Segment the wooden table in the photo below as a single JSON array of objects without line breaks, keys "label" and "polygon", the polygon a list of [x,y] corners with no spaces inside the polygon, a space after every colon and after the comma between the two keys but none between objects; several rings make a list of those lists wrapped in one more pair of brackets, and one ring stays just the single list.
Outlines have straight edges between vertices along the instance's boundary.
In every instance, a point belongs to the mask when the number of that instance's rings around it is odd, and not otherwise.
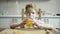
[{"label": "wooden table", "polygon": [[44,30],[36,29],[5,29],[4,31],[0,32],[0,34],[53,34],[53,32],[49,31],[49,32]]}]

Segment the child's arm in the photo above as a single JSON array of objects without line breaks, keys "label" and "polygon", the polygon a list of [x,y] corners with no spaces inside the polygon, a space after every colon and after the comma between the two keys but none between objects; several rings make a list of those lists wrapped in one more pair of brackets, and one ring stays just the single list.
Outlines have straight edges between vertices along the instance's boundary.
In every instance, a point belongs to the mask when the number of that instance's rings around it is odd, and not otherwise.
[{"label": "child's arm", "polygon": [[11,25],[10,26],[11,29],[14,29],[19,26],[22,28],[24,28],[25,22],[26,19],[25,19],[20,23],[15,23]]},{"label": "child's arm", "polygon": [[15,29],[16,27],[20,26],[20,23],[15,23],[11,25],[10,26],[11,29]]},{"label": "child's arm", "polygon": [[[48,24],[41,24],[39,23],[38,25],[35,21],[34,25],[36,25],[38,28],[47,30],[60,31],[55,28],[54,27]],[[40,25],[39,25],[40,24]]]}]

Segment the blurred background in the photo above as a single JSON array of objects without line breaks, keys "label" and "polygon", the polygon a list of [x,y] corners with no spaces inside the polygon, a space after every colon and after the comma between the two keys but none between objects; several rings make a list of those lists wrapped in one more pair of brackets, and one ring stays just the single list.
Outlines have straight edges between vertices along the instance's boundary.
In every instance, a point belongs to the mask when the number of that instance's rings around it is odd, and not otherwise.
[{"label": "blurred background", "polygon": [[20,23],[22,21],[21,18],[21,12],[22,8],[25,8],[25,5],[32,2],[33,3],[36,5],[36,9],[40,8],[41,10],[42,12],[43,10],[42,17],[42,21],[45,21],[43,22],[48,23],[52,25],[56,28],[60,28],[60,0],[0,0],[0,28],[9,28],[10,24],[15,23]]}]

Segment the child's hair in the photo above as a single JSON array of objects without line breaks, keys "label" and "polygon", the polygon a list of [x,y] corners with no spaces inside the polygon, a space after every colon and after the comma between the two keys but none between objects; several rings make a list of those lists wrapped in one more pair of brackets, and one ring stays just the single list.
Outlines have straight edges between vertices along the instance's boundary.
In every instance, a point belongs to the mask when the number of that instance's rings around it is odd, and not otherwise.
[{"label": "child's hair", "polygon": [[33,5],[31,4],[27,4],[25,8],[26,11],[28,8],[33,8]]},{"label": "child's hair", "polygon": [[33,5],[31,4],[27,4],[25,8],[25,12],[26,16],[28,13],[30,16],[30,12],[28,10],[27,12],[28,8],[33,8]]}]

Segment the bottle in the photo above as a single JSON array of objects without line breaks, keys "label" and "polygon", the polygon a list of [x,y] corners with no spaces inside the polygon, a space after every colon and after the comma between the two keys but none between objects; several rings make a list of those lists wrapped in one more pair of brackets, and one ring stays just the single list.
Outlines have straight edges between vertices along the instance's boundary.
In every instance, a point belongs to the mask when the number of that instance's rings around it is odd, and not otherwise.
[{"label": "bottle", "polygon": [[32,28],[33,25],[32,22],[31,18],[29,18],[26,20],[26,24],[24,24],[28,27],[26,28]]}]

